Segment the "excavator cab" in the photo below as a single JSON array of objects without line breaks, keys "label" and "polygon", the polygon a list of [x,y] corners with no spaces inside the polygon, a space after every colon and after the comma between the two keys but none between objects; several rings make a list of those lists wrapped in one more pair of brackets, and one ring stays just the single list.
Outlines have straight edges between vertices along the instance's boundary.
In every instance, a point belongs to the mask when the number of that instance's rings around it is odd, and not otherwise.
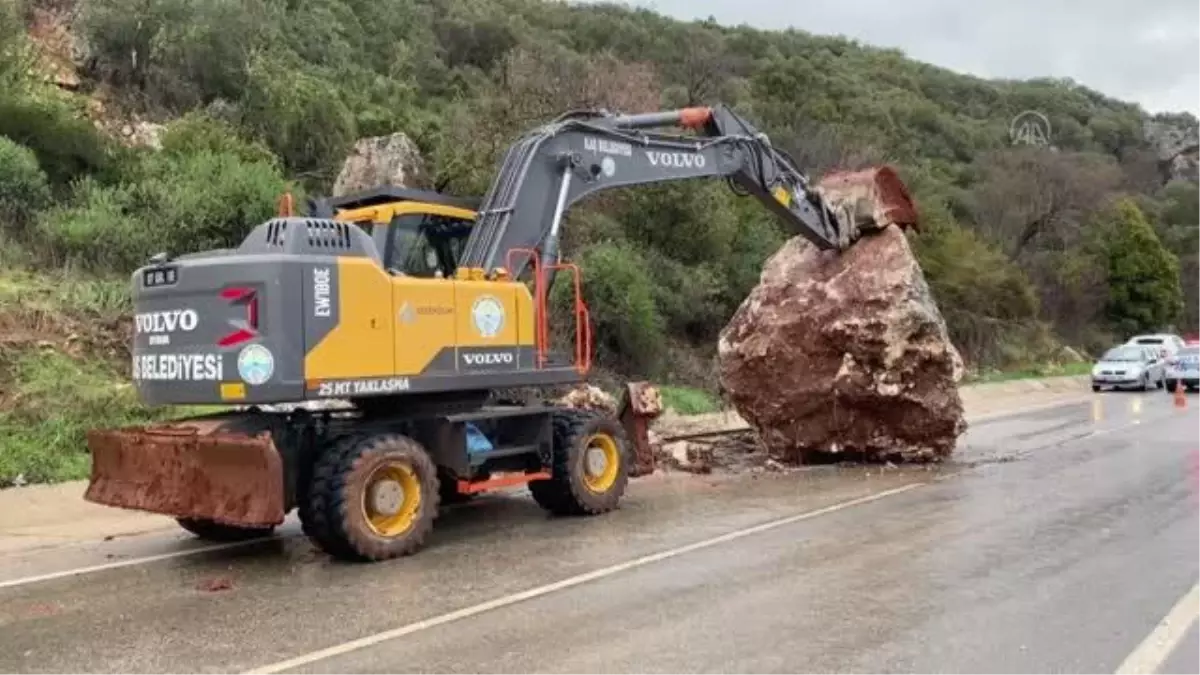
[{"label": "excavator cab", "polygon": [[426,278],[451,278],[456,271],[458,259],[474,225],[476,202],[435,192],[389,186],[337,197],[310,201],[309,213],[315,216],[356,224],[370,234],[382,258],[382,265],[390,274]]}]

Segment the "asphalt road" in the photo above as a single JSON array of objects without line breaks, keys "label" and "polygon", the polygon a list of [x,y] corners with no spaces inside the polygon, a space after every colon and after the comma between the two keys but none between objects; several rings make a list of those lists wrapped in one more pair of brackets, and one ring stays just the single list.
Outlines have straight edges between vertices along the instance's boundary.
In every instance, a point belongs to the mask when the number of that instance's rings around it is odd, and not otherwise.
[{"label": "asphalt road", "polygon": [[312,549],[292,522],[271,541],[212,550],[179,535],[156,535],[0,556],[0,671],[14,672],[511,672],[1113,672],[1122,669],[1200,673],[1195,615],[1200,549],[1197,459],[1200,397],[1179,410],[1163,392],[1101,394],[1091,402],[972,424],[953,462],[936,469],[824,467],[785,475],[652,477],[635,482],[621,511],[592,519],[547,519],[528,498],[496,496],[444,513],[430,547],[414,558],[373,565],[333,563]]}]

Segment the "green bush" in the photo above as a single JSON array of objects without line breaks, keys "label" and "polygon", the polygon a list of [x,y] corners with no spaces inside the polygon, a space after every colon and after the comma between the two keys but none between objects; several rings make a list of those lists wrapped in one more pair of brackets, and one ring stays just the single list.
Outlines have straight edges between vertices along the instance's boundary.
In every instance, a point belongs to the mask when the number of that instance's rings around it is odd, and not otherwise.
[{"label": "green bush", "polygon": [[[598,365],[633,371],[648,377],[656,373],[666,345],[665,322],[656,305],[654,281],[645,257],[638,249],[626,243],[601,243],[585,249],[575,258],[581,269],[583,296],[589,307]],[[566,310],[573,296],[568,274],[560,274],[551,293],[556,316],[571,316]]]},{"label": "green bush", "polygon": [[255,163],[271,166],[279,164],[277,158],[266,145],[258,141],[241,137],[240,131],[229,122],[215,118],[201,112],[194,111],[168,124],[160,137],[162,152],[182,156],[205,152],[231,155],[246,163]]},{"label": "green bush", "polygon": [[21,239],[25,237],[25,228],[32,220],[35,213],[49,204],[51,197],[47,176],[41,168],[33,151],[0,135],[0,234]]},{"label": "green bush", "polygon": [[49,98],[44,100],[19,96],[0,96],[0,135],[29,148],[36,154],[39,163],[53,186],[66,187],[73,180],[88,175],[104,180],[115,179],[121,171],[123,154],[84,118],[81,111],[65,102]]},{"label": "green bush", "polygon": [[90,180],[79,183],[73,204],[46,212],[37,224],[45,245],[60,262],[77,264],[87,268],[128,272],[159,251],[179,253],[236,246],[253,227],[274,215],[279,196],[288,188],[275,164],[243,160],[238,152],[201,150],[193,154],[147,154],[125,184],[109,187]]}]

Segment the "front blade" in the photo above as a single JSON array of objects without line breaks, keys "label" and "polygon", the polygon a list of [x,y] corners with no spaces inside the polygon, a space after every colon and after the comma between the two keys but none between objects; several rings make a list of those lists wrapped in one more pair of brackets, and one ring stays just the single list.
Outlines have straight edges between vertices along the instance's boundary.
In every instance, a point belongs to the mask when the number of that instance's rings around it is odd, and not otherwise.
[{"label": "front blade", "polygon": [[136,427],[88,431],[87,441],[92,457],[92,472],[85,499],[94,503],[179,517],[206,519],[231,525],[248,527],[277,525],[285,519],[282,460],[268,433],[254,435],[221,431],[216,421],[188,421],[157,427]]}]

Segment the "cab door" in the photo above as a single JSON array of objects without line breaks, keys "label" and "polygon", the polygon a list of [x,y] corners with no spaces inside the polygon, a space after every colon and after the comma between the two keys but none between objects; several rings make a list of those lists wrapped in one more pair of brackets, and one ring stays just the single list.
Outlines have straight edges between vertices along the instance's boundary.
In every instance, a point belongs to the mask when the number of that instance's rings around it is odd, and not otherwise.
[{"label": "cab door", "polygon": [[454,372],[454,349],[456,342],[456,330],[453,280],[441,277],[437,252],[422,225],[425,214],[407,214],[395,218],[384,253],[385,266],[392,278],[392,296],[394,327],[394,350],[397,375],[411,377],[426,374],[450,374]]}]

